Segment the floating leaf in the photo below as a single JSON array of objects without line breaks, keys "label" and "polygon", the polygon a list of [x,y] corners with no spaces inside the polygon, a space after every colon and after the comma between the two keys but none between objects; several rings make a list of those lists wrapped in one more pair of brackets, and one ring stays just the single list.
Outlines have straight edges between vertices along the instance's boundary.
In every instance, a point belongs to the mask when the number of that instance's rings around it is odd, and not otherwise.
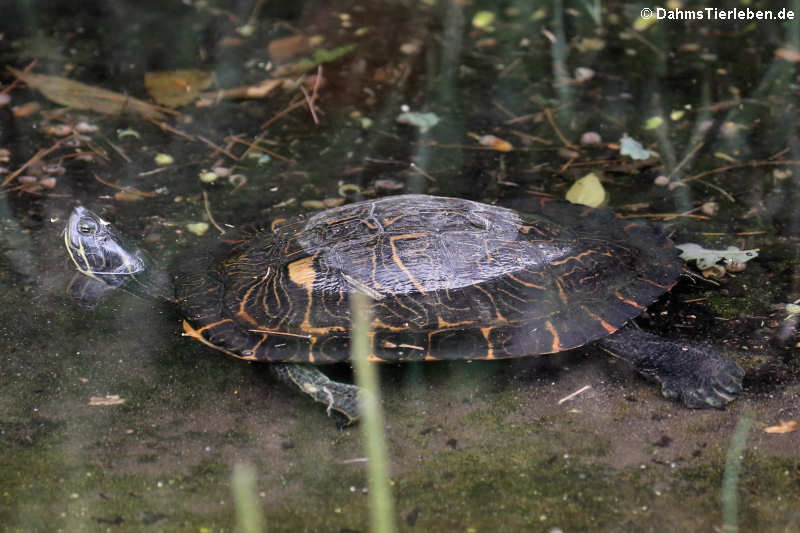
[{"label": "floating leaf", "polygon": [[213,75],[209,72],[197,69],[186,69],[182,70],[155,72],[146,72],[145,77],[145,86],[148,92],[157,103],[171,108],[182,106],[193,102],[201,91],[208,89],[213,84]]},{"label": "floating leaf", "polygon": [[724,250],[714,250],[706,249],[699,245],[694,243],[686,243],[675,246],[683,252],[679,256],[686,261],[690,261],[695,260],[698,268],[704,270],[711,267],[719,262],[723,262],[726,264],[733,264],[742,265],[748,261],[758,256],[758,250],[754,249],[748,250],[741,250],[735,246],[731,246]]},{"label": "floating leaf", "polygon": [[655,116],[650,118],[646,121],[644,126],[646,130],[652,130],[657,128],[663,124],[663,119],[659,116]]},{"label": "floating leaf", "polygon": [[491,26],[494,21],[496,16],[494,12],[488,11],[478,11],[473,17],[472,22],[472,26],[477,29],[482,30],[492,30]]},{"label": "floating leaf", "polygon": [[603,204],[607,199],[607,194],[598,177],[594,173],[590,173],[575,182],[566,193],[566,199],[570,202],[574,204],[586,205],[592,207],[597,207]]},{"label": "floating leaf", "polygon": [[628,156],[635,160],[644,160],[654,156],[655,153],[644,148],[639,142],[625,134],[623,136],[620,140],[620,154],[624,156]]},{"label": "floating leaf", "polygon": [[196,235],[201,236],[207,232],[210,227],[208,223],[204,222],[199,222],[195,223],[190,223],[186,225],[188,231]]},{"label": "floating leaf", "polygon": [[38,90],[47,98],[55,103],[75,109],[82,109],[95,111],[100,113],[116,115],[128,112],[137,114],[149,119],[161,119],[165,118],[164,114],[156,107],[143,101],[131,97],[127,95],[95,87],[62,77],[30,73],[7,67],[10,72],[23,81],[30,87]]}]

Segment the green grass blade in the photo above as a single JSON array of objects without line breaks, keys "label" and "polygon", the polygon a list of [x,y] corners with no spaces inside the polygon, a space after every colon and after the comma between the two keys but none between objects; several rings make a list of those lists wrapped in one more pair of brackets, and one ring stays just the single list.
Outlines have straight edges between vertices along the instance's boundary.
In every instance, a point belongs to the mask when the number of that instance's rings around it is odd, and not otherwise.
[{"label": "green grass blade", "polygon": [[257,496],[255,471],[252,466],[236,463],[234,467],[231,479],[231,485],[236,513],[237,533],[261,533],[265,531],[263,513]]}]

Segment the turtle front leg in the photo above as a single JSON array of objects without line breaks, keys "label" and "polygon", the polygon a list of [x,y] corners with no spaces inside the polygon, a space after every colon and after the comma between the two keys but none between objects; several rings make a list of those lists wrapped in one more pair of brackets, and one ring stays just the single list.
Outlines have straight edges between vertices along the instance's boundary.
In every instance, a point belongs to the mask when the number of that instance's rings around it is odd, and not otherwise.
[{"label": "turtle front leg", "polygon": [[722,408],[742,392],[742,379],[745,372],[740,366],[712,348],[702,345],[668,339],[647,333],[629,324],[615,333],[598,341],[599,345],[612,355],[629,362],[643,375],[660,383],[665,398],[679,398],[687,407],[694,408],[710,407]]},{"label": "turtle front leg", "polygon": [[359,395],[363,393],[357,386],[350,384],[334,381],[329,378],[316,367],[304,364],[274,363],[269,366],[278,379],[310,396],[316,401],[327,406],[326,411],[329,416],[336,413],[344,417],[344,425],[354,424],[359,418]]}]

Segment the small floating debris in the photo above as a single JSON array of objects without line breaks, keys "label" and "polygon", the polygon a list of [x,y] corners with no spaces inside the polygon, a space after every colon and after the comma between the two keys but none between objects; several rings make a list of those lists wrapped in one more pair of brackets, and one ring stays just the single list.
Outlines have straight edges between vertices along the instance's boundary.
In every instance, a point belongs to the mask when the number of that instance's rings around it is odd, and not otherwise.
[{"label": "small floating debris", "polygon": [[127,137],[131,136],[137,138],[135,139],[140,139],[141,135],[135,130],[128,128],[129,129],[118,130],[117,135],[118,139],[124,139],[122,138]]},{"label": "small floating debris", "polygon": [[107,395],[102,397],[90,397],[88,405],[91,406],[104,406],[119,405],[125,403],[126,400],[118,395]]},{"label": "small floating debris", "polygon": [[790,433],[796,431],[800,425],[797,420],[792,420],[788,421],[780,420],[778,425],[770,426],[763,429],[765,433],[779,434],[783,434]]},{"label": "small floating debris", "polygon": [[471,24],[475,28],[479,30],[488,31],[493,31],[492,23],[494,23],[496,16],[494,12],[483,10],[485,11],[479,11],[473,16]]},{"label": "small floating debris", "polygon": [[593,69],[586,67],[577,67],[574,73],[574,77],[577,82],[582,83],[587,82],[594,78],[596,73]]},{"label": "small floating debris", "polygon": [[174,159],[171,155],[164,153],[158,153],[154,158],[155,163],[160,166],[168,166],[174,164]]},{"label": "small floating debris", "polygon": [[602,143],[602,138],[599,133],[592,131],[587,131],[582,134],[580,141],[580,145],[596,145]]},{"label": "small floating debris", "polygon": [[663,118],[659,116],[650,117],[645,123],[644,129],[649,130],[657,129],[659,127],[664,123]]},{"label": "small floating debris", "polygon": [[209,171],[202,171],[198,176],[201,182],[206,183],[212,183],[216,181],[219,177],[215,172]]},{"label": "small floating debris", "polygon": [[421,133],[425,133],[440,122],[440,118],[434,113],[414,112],[406,112],[399,114],[396,118],[397,123],[406,124],[419,128]]},{"label": "small floating debris", "polygon": [[509,152],[514,149],[513,145],[509,142],[493,135],[479,135],[475,133],[469,132],[466,134],[476,140],[483,146],[485,146],[497,151],[505,152]]},{"label": "small floating debris", "polygon": [[591,385],[586,385],[581,388],[570,394],[558,400],[557,404],[560,405],[569,400],[575,397],[592,388]]},{"label": "small floating debris", "polygon": [[656,155],[655,152],[645,149],[642,144],[626,134],[623,134],[623,136],[620,140],[620,154],[624,156],[628,156],[635,160],[646,160]]}]

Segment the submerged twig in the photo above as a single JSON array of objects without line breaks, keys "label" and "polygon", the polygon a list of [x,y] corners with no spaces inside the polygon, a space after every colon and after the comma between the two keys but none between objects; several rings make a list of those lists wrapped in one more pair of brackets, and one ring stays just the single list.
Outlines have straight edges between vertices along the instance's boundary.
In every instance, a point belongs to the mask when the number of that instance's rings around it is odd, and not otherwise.
[{"label": "submerged twig", "polygon": [[800,166],[800,160],[763,160],[761,161],[753,161],[746,163],[724,166],[702,172],[698,174],[681,179],[681,182],[686,183],[697,180],[709,175],[713,175],[731,170],[742,168],[776,165]]},{"label": "submerged twig", "polygon": [[126,186],[120,186],[109,182],[100,178],[97,174],[93,173],[93,175],[97,181],[107,186],[120,191],[126,193],[136,196],[140,196],[144,198],[150,198],[157,197],[159,193],[153,192],[147,192],[141,191],[135,188]]},{"label": "submerged twig", "polygon": [[4,187],[5,186],[12,181],[26,169],[34,163],[41,159],[45,156],[57,149],[64,143],[72,139],[77,135],[73,134],[58,141],[48,148],[41,149],[24,164],[6,177],[0,185]]},{"label": "submerged twig", "polygon": [[300,88],[305,98],[315,124],[319,124],[315,109],[315,103],[318,96],[318,90],[322,76],[322,65],[318,65],[318,67],[314,85],[313,86],[311,95],[310,97],[304,87],[300,86]]},{"label": "submerged twig", "polygon": [[208,218],[210,223],[223,235],[226,231],[220,227],[215,220],[211,212],[210,208],[210,204],[207,192],[203,190],[203,196],[205,213]]},{"label": "submerged twig", "polygon": [[569,142],[566,138],[562,133],[556,124],[551,112],[550,108],[545,108],[544,111],[545,116],[548,122],[551,126],[556,134],[564,145],[571,149],[578,150],[579,148],[575,145]]}]

